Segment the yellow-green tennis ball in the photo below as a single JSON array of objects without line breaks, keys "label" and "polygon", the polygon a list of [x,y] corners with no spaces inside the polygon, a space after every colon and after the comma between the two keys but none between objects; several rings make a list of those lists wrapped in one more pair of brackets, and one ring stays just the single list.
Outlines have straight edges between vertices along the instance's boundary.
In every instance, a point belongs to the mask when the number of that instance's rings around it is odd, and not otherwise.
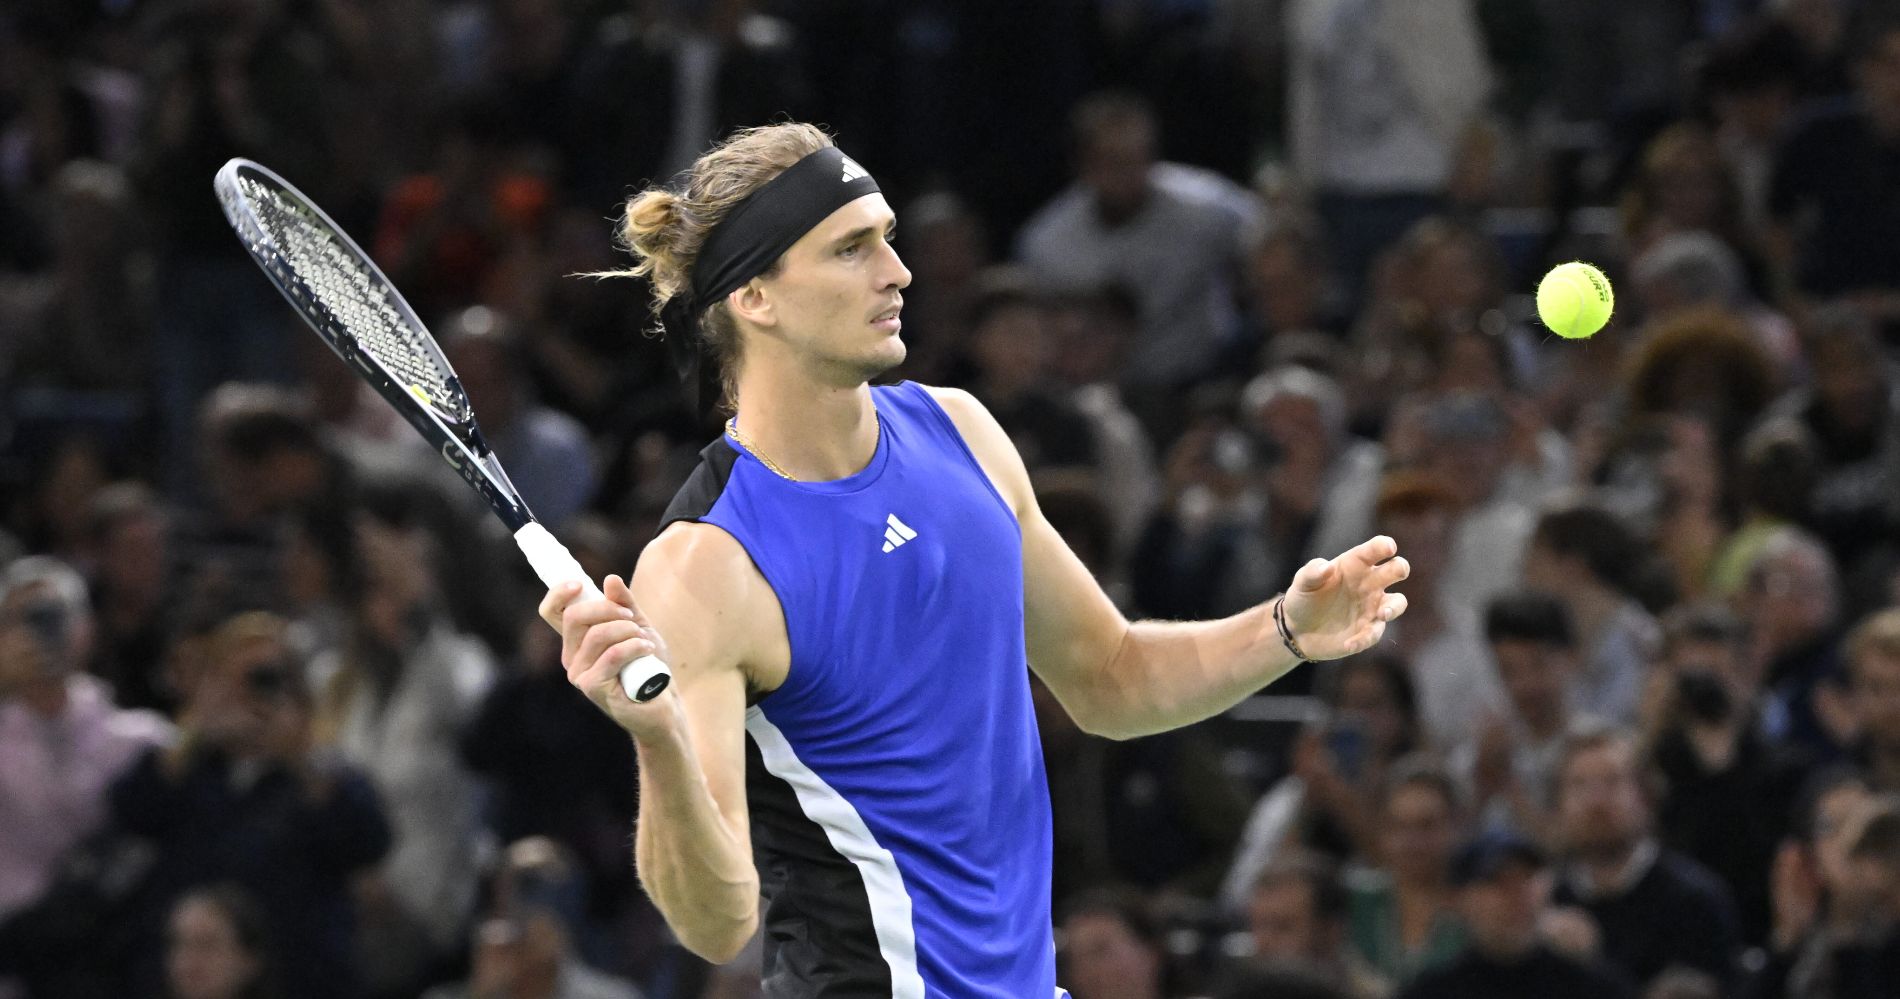
[{"label": "yellow-green tennis ball", "polygon": [[1587,338],[1602,328],[1611,316],[1614,304],[1613,291],[1607,278],[1595,266],[1574,261],[1559,265],[1545,275],[1538,287],[1536,301],[1539,317],[1550,330],[1567,339]]}]

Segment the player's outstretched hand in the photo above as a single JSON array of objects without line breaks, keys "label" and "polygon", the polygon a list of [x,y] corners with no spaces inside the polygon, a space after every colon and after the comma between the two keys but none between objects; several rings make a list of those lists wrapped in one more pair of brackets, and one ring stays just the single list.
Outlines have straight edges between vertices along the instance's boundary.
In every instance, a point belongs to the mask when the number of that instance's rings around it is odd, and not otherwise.
[{"label": "player's outstretched hand", "polygon": [[1332,559],[1314,559],[1299,569],[1284,598],[1285,621],[1301,651],[1311,660],[1335,659],[1364,651],[1381,641],[1388,623],[1401,615],[1408,605],[1405,595],[1385,591],[1409,576],[1409,563],[1397,554],[1397,544],[1391,537],[1377,536]]},{"label": "player's outstretched hand", "polygon": [[603,585],[604,599],[585,599],[578,583],[565,583],[550,589],[538,608],[542,618],[562,635],[562,663],[570,682],[637,739],[655,739],[674,732],[683,713],[677,698],[670,688],[645,703],[636,703],[626,695],[619,674],[627,664],[647,654],[668,661],[668,651],[663,639],[640,612],[625,582],[617,575],[608,575]]}]

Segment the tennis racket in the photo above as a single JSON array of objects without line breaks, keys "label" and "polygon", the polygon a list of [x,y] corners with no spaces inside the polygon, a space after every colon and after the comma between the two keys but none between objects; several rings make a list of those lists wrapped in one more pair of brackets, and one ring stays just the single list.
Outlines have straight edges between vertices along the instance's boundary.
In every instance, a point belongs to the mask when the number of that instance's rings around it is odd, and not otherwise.
[{"label": "tennis racket", "polygon": [[[444,459],[483,498],[506,525],[544,585],[580,582],[587,597],[602,595],[567,549],[537,522],[480,433],[465,391],[442,351],[406,301],[372,261],[325,213],[275,172],[240,157],[224,164],[213,183],[227,219],[252,257],[310,327],[420,433]],[[654,656],[643,656],[624,667],[620,682],[634,701],[648,701],[665,689],[672,676],[667,666]]]}]

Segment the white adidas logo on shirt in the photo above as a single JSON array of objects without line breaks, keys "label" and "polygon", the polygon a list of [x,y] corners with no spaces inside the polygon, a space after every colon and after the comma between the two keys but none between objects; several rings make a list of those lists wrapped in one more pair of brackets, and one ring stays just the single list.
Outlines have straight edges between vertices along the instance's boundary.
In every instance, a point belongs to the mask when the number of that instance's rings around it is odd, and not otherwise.
[{"label": "white adidas logo on shirt", "polygon": [[885,543],[882,548],[883,552],[888,553],[901,546],[918,536],[916,531],[904,523],[893,513],[887,517],[887,528],[884,533]]},{"label": "white adidas logo on shirt", "polygon": [[843,164],[842,181],[847,183],[851,181],[868,177],[868,172],[855,161],[847,155],[841,155]]}]

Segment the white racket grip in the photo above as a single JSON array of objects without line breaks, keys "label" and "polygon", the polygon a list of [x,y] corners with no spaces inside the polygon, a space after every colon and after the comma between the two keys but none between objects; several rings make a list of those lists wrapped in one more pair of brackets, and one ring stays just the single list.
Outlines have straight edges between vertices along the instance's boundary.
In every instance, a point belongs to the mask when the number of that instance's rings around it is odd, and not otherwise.
[{"label": "white racket grip", "polygon": [[[584,599],[601,599],[603,594],[565,547],[540,523],[531,521],[514,533],[514,539],[542,582],[551,589],[566,582],[581,582]],[[667,665],[656,657],[649,655],[638,658],[623,668],[620,678],[627,696],[636,701],[652,700],[670,684],[671,674]]]}]

